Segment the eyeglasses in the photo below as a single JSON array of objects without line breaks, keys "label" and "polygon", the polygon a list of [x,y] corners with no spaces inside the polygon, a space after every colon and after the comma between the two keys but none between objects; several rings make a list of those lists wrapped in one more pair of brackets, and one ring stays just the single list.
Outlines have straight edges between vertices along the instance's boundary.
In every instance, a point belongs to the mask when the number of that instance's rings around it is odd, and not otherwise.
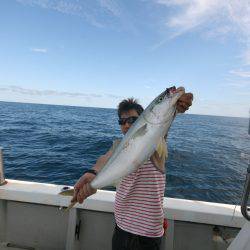
[{"label": "eyeglasses", "polygon": [[133,116],[126,118],[120,118],[118,121],[119,125],[125,125],[127,123],[131,124],[130,125],[134,123],[137,119],[139,117]]}]

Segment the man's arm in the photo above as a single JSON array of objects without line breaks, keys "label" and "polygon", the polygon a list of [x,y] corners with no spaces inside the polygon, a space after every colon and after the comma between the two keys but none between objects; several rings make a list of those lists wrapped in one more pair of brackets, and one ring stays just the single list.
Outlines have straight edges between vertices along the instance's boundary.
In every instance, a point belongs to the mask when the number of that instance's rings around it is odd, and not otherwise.
[{"label": "man's arm", "polygon": [[108,160],[112,155],[112,150],[109,150],[107,153],[99,157],[92,169],[97,170],[95,171],[99,172],[107,162]]},{"label": "man's arm", "polygon": [[[74,194],[72,199],[71,202],[76,202],[83,203],[84,200],[89,196],[95,193],[96,193],[97,190],[92,188],[89,184],[95,177],[95,174],[91,173],[84,173],[76,183],[74,186]],[[93,169],[98,173],[105,165],[112,154],[112,150],[109,150],[107,153],[98,158],[92,169]]]}]

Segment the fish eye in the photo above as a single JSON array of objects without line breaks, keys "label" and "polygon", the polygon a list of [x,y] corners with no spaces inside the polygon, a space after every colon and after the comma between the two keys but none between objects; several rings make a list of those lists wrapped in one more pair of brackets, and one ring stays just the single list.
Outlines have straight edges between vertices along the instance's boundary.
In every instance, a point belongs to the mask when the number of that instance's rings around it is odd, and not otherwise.
[{"label": "fish eye", "polygon": [[164,96],[160,96],[158,100],[158,103],[162,101],[164,98]]}]

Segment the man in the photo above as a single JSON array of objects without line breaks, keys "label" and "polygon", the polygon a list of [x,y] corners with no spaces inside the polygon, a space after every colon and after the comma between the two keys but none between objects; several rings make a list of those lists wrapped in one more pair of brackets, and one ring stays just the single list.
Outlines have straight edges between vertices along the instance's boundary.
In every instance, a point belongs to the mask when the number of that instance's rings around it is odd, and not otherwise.
[{"label": "man", "polygon": [[[143,165],[139,166],[137,170],[122,179],[117,188],[114,211],[116,223],[112,240],[112,250],[159,250],[164,231],[163,226],[164,213],[163,215],[163,200],[165,188],[165,182],[166,178],[164,169],[166,155],[163,160],[158,156],[156,151]],[[78,181],[75,185],[75,192],[71,202],[77,201],[81,203],[89,196],[95,193],[97,190],[91,188],[89,184],[106,163],[111,156],[120,141],[116,140],[110,150],[104,155],[99,158],[91,170],[88,170]],[[143,111],[143,107],[131,98],[121,102],[118,107],[118,114],[120,127],[123,134],[126,134],[131,126]],[[192,105],[193,95],[190,93],[184,93],[177,102],[177,112],[184,113]],[[177,89],[177,91],[181,90],[182,88]]]}]

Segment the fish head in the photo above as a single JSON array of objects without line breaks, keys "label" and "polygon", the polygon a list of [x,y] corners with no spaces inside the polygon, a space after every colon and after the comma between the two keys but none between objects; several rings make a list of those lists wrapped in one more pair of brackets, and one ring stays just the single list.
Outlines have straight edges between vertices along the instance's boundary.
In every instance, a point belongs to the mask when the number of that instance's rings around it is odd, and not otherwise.
[{"label": "fish head", "polygon": [[178,100],[184,93],[184,89],[180,88],[179,88],[177,92],[175,87],[170,87],[172,88],[168,88],[155,98],[147,108],[143,114],[147,121],[148,121],[153,124],[157,124],[164,123],[169,117],[174,115],[176,110],[176,104]]}]

